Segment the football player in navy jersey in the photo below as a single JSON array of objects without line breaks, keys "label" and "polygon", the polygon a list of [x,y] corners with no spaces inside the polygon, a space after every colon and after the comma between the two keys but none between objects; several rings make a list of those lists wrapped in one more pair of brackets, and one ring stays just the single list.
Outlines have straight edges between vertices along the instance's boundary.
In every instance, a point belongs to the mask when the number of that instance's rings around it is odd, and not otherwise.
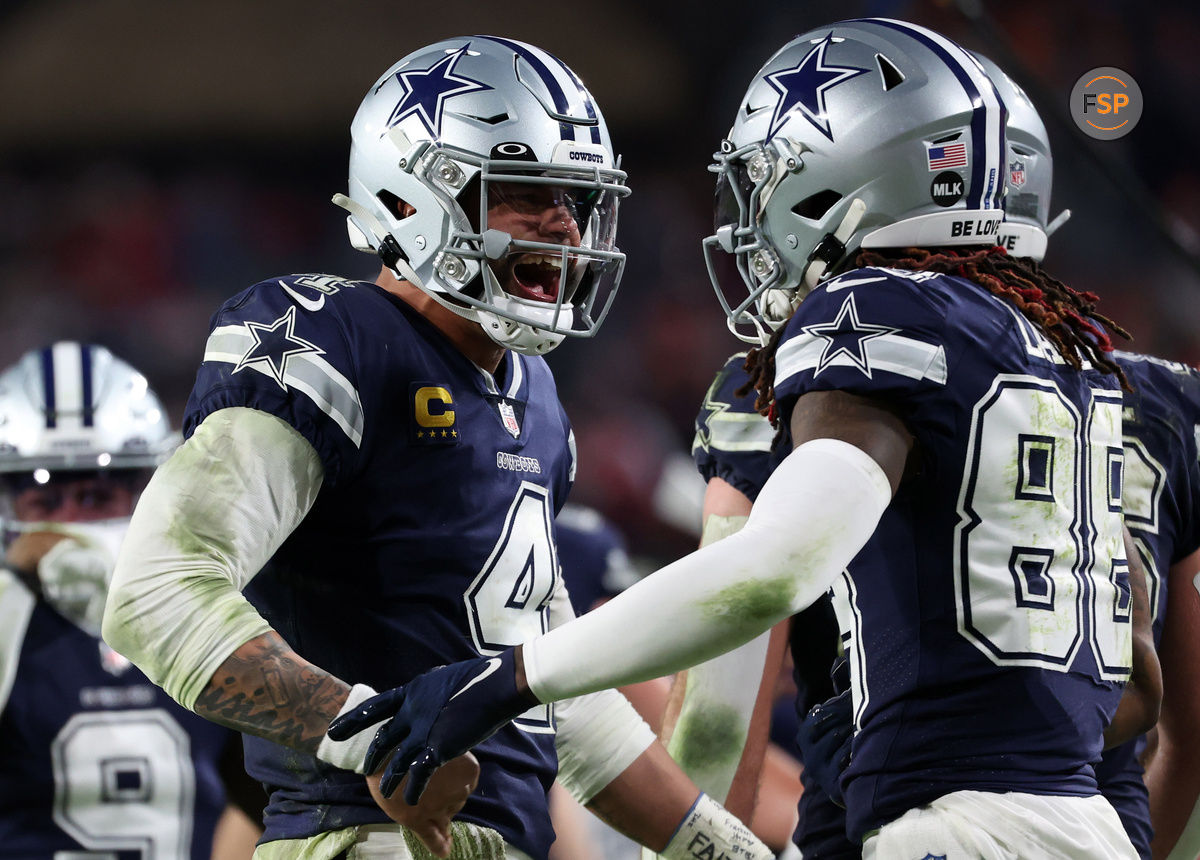
[{"label": "football player in navy jersey", "polygon": [[258,857],[427,856],[421,842],[441,857],[544,859],[553,837],[545,796],[557,772],[577,798],[656,850],[700,838],[765,857],[765,850],[727,812],[701,797],[625,700],[612,691],[552,708],[535,703],[475,751],[479,763],[457,757],[418,805],[384,798],[365,758],[373,730],[335,741],[325,735],[332,718],[436,665],[512,653],[510,648],[572,616],[558,569],[551,525],[574,479],[574,444],[543,355],[568,336],[590,337],[606,315],[625,261],[614,245],[617,203],[628,191],[599,108],[572,70],[533,45],[476,35],[435,43],[400,60],[371,87],[351,125],[349,193],[333,199],[347,211],[351,242],[383,263],[374,283],[312,273],[267,279],[230,299],[215,315],[184,421],[185,443],[156,473],[139,504],[117,566],[104,623],[105,637],[187,708],[246,733],[246,768],[271,791]]},{"label": "football player in navy jersey", "polygon": [[[1132,536],[1147,575],[1153,637],[1164,672],[1164,713],[1167,725],[1195,726],[1198,714],[1191,691],[1200,686],[1192,632],[1198,600],[1191,582],[1197,566],[1184,563],[1200,546],[1197,517],[1200,506],[1200,466],[1197,462],[1195,429],[1200,421],[1200,372],[1181,364],[1126,352],[1114,353],[1132,388],[1124,397],[1125,478],[1123,492],[1124,520]],[[1152,857],[1152,836],[1163,856],[1172,847],[1194,805],[1200,785],[1189,772],[1195,764],[1187,744],[1175,744],[1155,759],[1160,780],[1151,803],[1141,768],[1148,740],[1144,735],[1105,751],[1096,769],[1100,790],[1115,808],[1140,858]],[[1046,131],[1028,97],[992,61],[979,57],[1009,110],[1006,218],[999,243],[1013,254],[1040,264],[1047,246],[1052,164]],[[1167,617],[1175,620],[1165,648],[1163,632]]]},{"label": "football player in navy jersey", "polygon": [[[706,523],[724,533],[742,526],[763,484],[783,451],[773,444],[776,434],[770,423],[757,412],[742,352],[727,360],[707,392],[697,418],[693,455],[706,484]],[[1046,130],[1034,106],[1008,76],[988,59],[979,57],[1006,107],[1009,192],[1005,200],[1008,213],[997,243],[1020,255],[1041,257],[1044,251],[1052,165]],[[799,742],[807,747],[816,735],[831,753],[845,754],[852,729],[847,687],[836,687],[830,670],[839,650],[837,621],[829,598],[824,596],[787,625],[798,693],[795,704],[803,729]],[[693,678],[703,672],[703,682],[686,688],[682,704],[684,713],[706,714],[716,708],[741,708],[748,741],[735,775],[730,756],[717,766],[723,779],[733,779],[726,807],[738,813],[734,795],[752,790],[757,780],[766,727],[744,711],[752,699],[728,677],[743,683],[757,671],[764,652],[744,646],[680,675]],[[846,815],[836,783],[827,790],[817,776],[836,780],[840,773],[839,763],[811,759],[811,749],[806,751],[794,841],[803,857],[860,858],[862,845],[850,843],[845,834]],[[685,739],[673,739],[667,746],[678,760],[693,756]],[[763,684],[769,684],[777,661],[767,658]],[[692,768],[684,767],[700,785],[708,787]],[[763,704],[755,703],[755,716]],[[841,698],[828,702],[836,692]]]},{"label": "football player in navy jersey", "polygon": [[[725,206],[705,252],[732,254],[750,294],[739,303],[719,293],[734,330],[765,341],[750,370],[762,410],[783,428],[790,453],[772,470],[743,529],[666,567],[593,612],[496,658],[446,666],[366,702],[331,725],[331,737],[345,737],[389,716],[371,744],[370,763],[392,756],[380,787],[387,794],[407,775],[406,796],[413,801],[437,767],[531,705],[675,670],[731,649],[813,602],[831,586],[850,670],[856,738],[843,784],[849,838],[862,841],[864,857],[1134,857],[1118,816],[1098,790],[1093,765],[1106,741],[1127,740],[1154,722],[1161,690],[1146,615],[1136,612],[1121,514],[1123,376],[1110,355],[1113,325],[1097,312],[1096,300],[994,247],[1003,215],[1006,108],[981,66],[963,48],[929,30],[891,19],[864,19],[822,27],[788,42],[753,79],[714,167]],[[1131,677],[1136,695],[1121,696]]]},{"label": "football player in navy jersey", "polygon": [[[1200,421],[1200,373],[1187,365],[1119,351],[1115,355],[1133,389],[1125,398],[1125,520],[1148,575],[1154,639],[1163,669],[1162,731],[1164,739],[1154,757],[1156,779],[1143,778],[1142,760],[1147,744],[1145,735],[1105,752],[1096,772],[1104,795],[1113,803],[1141,858],[1156,856],[1166,856],[1178,838],[1200,790],[1194,775],[1186,772],[1189,761],[1194,765],[1194,754],[1186,748],[1195,744],[1196,707],[1194,690],[1200,682],[1194,621],[1198,596],[1192,580],[1199,568],[1185,561],[1200,548],[1200,472],[1196,436]],[[1181,725],[1189,740],[1181,743]],[[1148,796],[1147,780],[1153,790]]]},{"label": "football player in navy jersey", "polygon": [[150,856],[186,860],[207,860],[214,852],[214,828],[227,810],[225,834],[215,847],[219,857],[249,856],[256,835],[227,804],[221,765],[230,743],[241,745],[236,734],[180,708],[128,661],[100,639],[100,621],[115,556],[137,496],[152,470],[178,442],[160,403],[142,374],[101,346],[65,341],[28,353],[0,375],[0,520],[3,531],[4,561],[0,573],[0,857]]}]

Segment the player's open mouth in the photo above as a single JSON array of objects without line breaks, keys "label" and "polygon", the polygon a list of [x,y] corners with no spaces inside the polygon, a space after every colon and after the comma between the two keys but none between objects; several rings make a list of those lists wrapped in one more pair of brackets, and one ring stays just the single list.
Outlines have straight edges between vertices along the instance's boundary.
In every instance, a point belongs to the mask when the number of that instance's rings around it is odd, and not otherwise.
[{"label": "player's open mouth", "polygon": [[513,284],[510,292],[517,297],[540,302],[555,302],[559,293],[561,269],[561,259],[558,255],[524,254],[511,266]]}]

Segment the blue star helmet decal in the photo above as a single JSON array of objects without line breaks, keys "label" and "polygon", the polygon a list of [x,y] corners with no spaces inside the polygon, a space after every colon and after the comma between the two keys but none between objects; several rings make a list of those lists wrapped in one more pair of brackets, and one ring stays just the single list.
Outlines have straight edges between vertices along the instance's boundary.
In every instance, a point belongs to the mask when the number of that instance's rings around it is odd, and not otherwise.
[{"label": "blue star helmet decal", "polygon": [[809,335],[826,341],[825,345],[814,373],[814,377],[829,367],[835,358],[842,354],[869,378],[873,377],[866,343],[872,339],[899,332],[898,328],[862,323],[859,319],[854,294],[850,293],[845,299],[834,322],[803,326],[802,330]]},{"label": "blue star helmet decal", "polygon": [[248,321],[244,324],[247,330],[254,338],[254,343],[237,363],[232,372],[236,374],[247,367],[253,367],[271,377],[283,388],[287,388],[285,377],[289,358],[294,355],[311,353],[324,354],[324,350],[294,334],[297,308],[293,305],[288,308],[284,315],[270,323],[265,324]]},{"label": "blue star helmet decal", "polygon": [[799,109],[806,119],[832,142],[834,139],[826,113],[826,96],[830,89],[868,71],[855,67],[847,67],[825,64],[825,54],[832,41],[832,32],[810,50],[795,68],[782,70],[765,76],[765,80],[780,94],[771,122],[767,140],[773,138],[793,110]]},{"label": "blue star helmet decal", "polygon": [[395,76],[405,91],[389,117],[387,125],[392,127],[411,115],[417,115],[431,136],[435,138],[439,136],[444,103],[446,99],[468,93],[494,89],[485,83],[454,74],[454,67],[468,49],[468,44],[449,54],[428,69],[397,72]]}]

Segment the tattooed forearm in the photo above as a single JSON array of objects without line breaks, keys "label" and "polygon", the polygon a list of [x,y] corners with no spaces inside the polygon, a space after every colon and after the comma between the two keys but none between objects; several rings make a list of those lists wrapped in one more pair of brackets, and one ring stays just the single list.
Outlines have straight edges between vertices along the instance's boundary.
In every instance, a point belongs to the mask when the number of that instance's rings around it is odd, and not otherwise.
[{"label": "tattooed forearm", "polygon": [[253,639],[236,650],[217,671],[194,705],[195,713],[222,724],[306,752],[316,750],[330,722],[345,701],[350,688],[347,684],[302,659],[273,631]]}]

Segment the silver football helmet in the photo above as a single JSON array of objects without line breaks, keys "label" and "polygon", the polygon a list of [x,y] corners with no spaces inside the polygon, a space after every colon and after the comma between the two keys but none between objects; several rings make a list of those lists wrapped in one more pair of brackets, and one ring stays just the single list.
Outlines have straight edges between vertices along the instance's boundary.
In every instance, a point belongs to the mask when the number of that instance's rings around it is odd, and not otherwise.
[{"label": "silver football helmet", "polygon": [[[734,335],[750,343],[762,343],[788,318],[802,297],[825,277],[842,269],[860,249],[994,244],[1003,214],[1006,118],[1004,105],[990,79],[970,53],[942,35],[906,22],[879,18],[840,22],[799,35],[768,60],[749,85],[733,125],[710,169],[718,174],[716,231],[703,242],[709,273]],[[740,301],[728,298],[715,266],[717,252],[732,254],[748,295]]]},{"label": "silver football helmet", "polygon": [[172,431],[159,399],[149,388],[145,377],[104,347],[65,341],[28,353],[0,375],[0,523],[5,551],[24,532],[53,532],[71,538],[58,543],[37,562],[37,574],[43,594],[60,612],[97,637],[105,596],[120,541],[128,527],[130,510],[123,517],[101,513],[102,518],[64,521],[24,514],[18,497],[31,488],[50,499],[77,481],[87,481],[87,494],[98,494],[113,481],[127,488],[125,496],[132,499],[151,472],[178,444],[178,435]]},{"label": "silver football helmet", "polygon": [[1005,218],[996,241],[1012,255],[1042,261],[1046,252],[1049,233],[1064,223],[1071,214],[1067,209],[1056,218],[1053,226],[1048,225],[1053,171],[1053,162],[1047,131],[1041,118],[1025,91],[991,60],[979,54],[974,55],[992,80],[1008,112],[1007,138]]},{"label": "silver football helmet", "polygon": [[[368,92],[352,123],[348,196],[336,195],[333,201],[349,211],[348,227],[353,247],[377,254],[389,268],[459,315],[475,321],[500,345],[528,354],[546,353],[569,335],[592,336],[607,314],[623,271],[625,257],[615,246],[618,200],[629,193],[599,107],[576,75],[560,60],[534,46],[506,38],[474,36],[448,39],[412,53],[391,67]],[[518,237],[488,224],[488,210],[505,191],[512,200],[549,194],[578,231],[575,236]],[[507,293],[496,270],[507,265],[523,296]]]}]

